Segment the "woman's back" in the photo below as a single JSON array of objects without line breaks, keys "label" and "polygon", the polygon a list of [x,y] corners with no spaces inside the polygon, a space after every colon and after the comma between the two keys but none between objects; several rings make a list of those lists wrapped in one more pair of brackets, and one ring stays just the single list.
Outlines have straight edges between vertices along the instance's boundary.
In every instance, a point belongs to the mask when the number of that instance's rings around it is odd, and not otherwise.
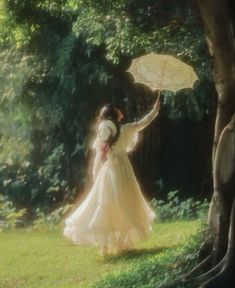
[{"label": "woman's back", "polygon": [[[107,248],[114,249],[129,249],[133,247],[133,242],[146,238],[151,231],[151,225],[155,215],[143,196],[129,160],[127,156],[127,152],[131,151],[137,142],[137,138],[138,132],[148,125],[157,115],[158,110],[155,106],[154,109],[138,122],[130,123],[121,126],[115,126],[115,123],[109,119],[104,119],[100,122],[96,139],[92,147],[96,150],[96,156],[93,169],[94,183],[87,197],[82,203],[65,222],[66,226],[64,233],[67,237],[79,244],[85,244],[98,245],[107,252]],[[103,158],[102,151],[105,151],[106,158]]]}]

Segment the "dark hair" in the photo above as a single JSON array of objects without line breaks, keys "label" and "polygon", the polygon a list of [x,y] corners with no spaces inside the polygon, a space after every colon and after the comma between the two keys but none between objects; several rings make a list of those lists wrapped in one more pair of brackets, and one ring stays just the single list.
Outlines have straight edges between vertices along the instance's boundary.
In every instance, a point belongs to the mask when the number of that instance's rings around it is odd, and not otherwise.
[{"label": "dark hair", "polygon": [[112,134],[106,141],[106,142],[109,146],[110,147],[115,144],[119,137],[120,133],[120,125],[118,119],[118,112],[116,108],[111,104],[106,104],[101,110],[98,119],[99,121],[106,120],[111,120],[114,124],[116,128],[116,135],[112,136]]},{"label": "dark hair", "polygon": [[111,104],[106,104],[100,111],[99,117],[99,121],[106,120],[108,119],[114,122],[117,122],[118,120],[118,115],[115,107]]}]

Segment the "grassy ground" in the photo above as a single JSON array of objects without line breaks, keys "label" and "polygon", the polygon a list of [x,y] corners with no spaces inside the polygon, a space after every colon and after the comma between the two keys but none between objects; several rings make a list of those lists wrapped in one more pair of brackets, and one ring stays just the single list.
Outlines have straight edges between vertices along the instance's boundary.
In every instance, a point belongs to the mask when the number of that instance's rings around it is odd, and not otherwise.
[{"label": "grassy ground", "polygon": [[186,242],[192,234],[196,233],[199,226],[198,221],[180,221],[182,222],[164,223],[155,224],[151,238],[146,241],[137,244],[138,250],[134,253],[102,258],[99,254],[96,247],[75,246],[68,240],[63,237],[61,230],[51,231],[30,231],[24,230],[9,232],[0,232],[0,245],[1,249],[0,258],[0,288],[51,288],[55,287],[62,288],[82,288],[87,287],[92,284],[102,276],[115,271],[125,270],[138,262],[140,263],[162,251],[166,248],[174,248]]}]

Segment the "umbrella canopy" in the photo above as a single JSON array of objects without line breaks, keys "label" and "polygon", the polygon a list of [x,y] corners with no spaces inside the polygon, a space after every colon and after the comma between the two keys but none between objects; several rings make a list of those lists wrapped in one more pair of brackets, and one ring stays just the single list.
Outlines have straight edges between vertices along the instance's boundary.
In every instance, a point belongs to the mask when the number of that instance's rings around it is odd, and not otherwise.
[{"label": "umbrella canopy", "polygon": [[158,90],[167,90],[175,92],[182,89],[187,88],[192,88],[194,83],[198,78],[194,71],[192,67],[179,60],[172,56],[168,55],[164,55],[152,53],[133,59],[131,65],[127,71],[133,75],[135,82],[141,83],[146,85],[150,87],[153,91]]}]

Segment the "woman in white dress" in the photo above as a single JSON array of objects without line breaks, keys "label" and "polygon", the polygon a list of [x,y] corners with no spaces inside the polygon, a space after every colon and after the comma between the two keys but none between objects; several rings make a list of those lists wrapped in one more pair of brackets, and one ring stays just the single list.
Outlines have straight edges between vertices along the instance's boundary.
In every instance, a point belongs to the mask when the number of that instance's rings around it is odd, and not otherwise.
[{"label": "woman in white dress", "polygon": [[100,112],[97,136],[93,144],[93,148],[96,152],[93,168],[93,173],[94,183],[87,197],[81,204],[65,221],[64,235],[77,244],[86,244],[99,246],[101,255],[107,254],[110,248],[119,251],[132,248],[135,241],[147,238],[152,230],[152,224],[155,214],[143,196],[128,157],[127,153],[133,149],[137,141],[138,132],[144,129],[158,114],[160,107],[160,103],[158,99],[149,113],[139,121],[122,125],[119,124],[123,116],[121,111],[111,105],[106,105]]}]

